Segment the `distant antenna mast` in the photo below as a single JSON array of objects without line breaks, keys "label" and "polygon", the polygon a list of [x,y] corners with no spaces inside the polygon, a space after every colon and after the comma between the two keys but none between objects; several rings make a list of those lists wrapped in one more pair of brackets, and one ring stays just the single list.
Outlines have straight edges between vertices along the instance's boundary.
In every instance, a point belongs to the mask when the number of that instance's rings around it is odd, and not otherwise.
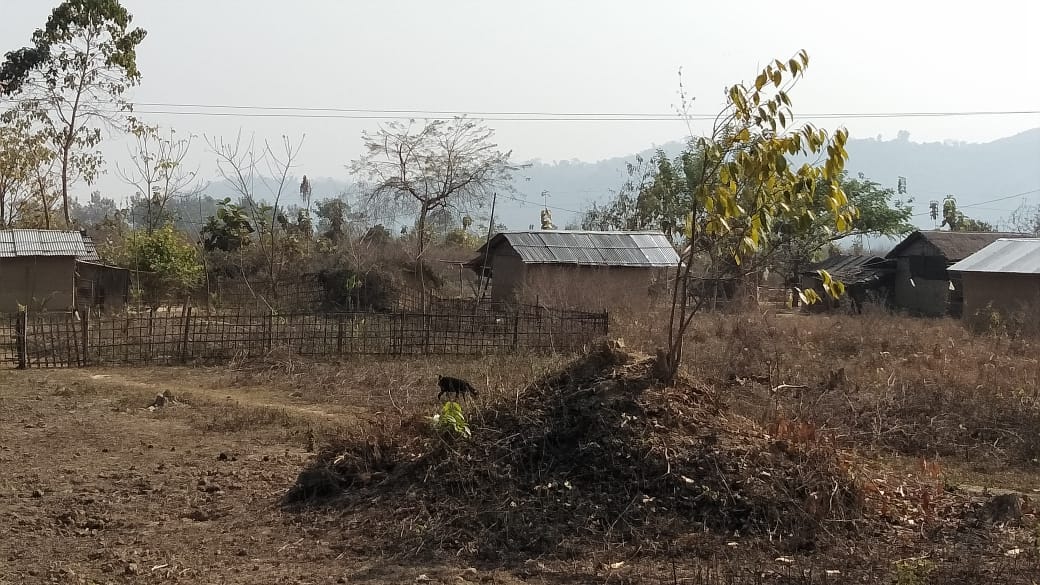
[{"label": "distant antenna mast", "polygon": [[905,195],[907,192],[907,181],[905,177],[899,176],[897,182],[897,193],[900,195]]}]

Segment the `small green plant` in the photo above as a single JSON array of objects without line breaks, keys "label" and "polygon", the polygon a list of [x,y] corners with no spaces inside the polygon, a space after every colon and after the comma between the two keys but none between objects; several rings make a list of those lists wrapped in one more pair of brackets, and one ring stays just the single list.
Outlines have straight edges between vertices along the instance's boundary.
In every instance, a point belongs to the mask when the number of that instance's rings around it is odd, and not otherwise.
[{"label": "small green plant", "polygon": [[923,585],[927,583],[928,577],[935,568],[935,564],[929,560],[923,559],[910,559],[895,563],[895,572],[894,581],[895,585]]},{"label": "small green plant", "polygon": [[471,436],[471,430],[463,414],[461,406],[458,402],[448,401],[443,404],[440,413],[434,415],[431,419],[434,428],[440,433],[445,433],[468,438]]}]

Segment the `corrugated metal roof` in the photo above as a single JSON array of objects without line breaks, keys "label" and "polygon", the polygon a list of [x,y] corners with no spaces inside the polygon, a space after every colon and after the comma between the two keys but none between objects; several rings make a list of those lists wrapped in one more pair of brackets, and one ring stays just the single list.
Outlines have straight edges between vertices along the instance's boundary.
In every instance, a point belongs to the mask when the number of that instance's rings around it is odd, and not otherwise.
[{"label": "corrugated metal roof", "polygon": [[506,243],[528,264],[562,264],[631,267],[666,267],[675,266],[679,260],[674,248],[662,232],[630,232],[574,231],[550,231],[501,232],[478,251],[478,258],[466,264],[479,267],[486,252]]},{"label": "corrugated metal roof", "polygon": [[[0,257],[64,256],[88,259],[90,255],[81,233],[77,231],[16,229],[12,230],[0,230]],[[93,253],[93,258],[99,260],[95,249]]]},{"label": "corrugated metal roof", "polygon": [[1022,234],[990,232],[963,232],[926,230],[913,232],[891,250],[886,258],[895,258],[902,255],[903,251],[917,241],[922,239],[932,245],[949,261],[958,261],[964,259],[999,239],[1027,237]]},{"label": "corrugated metal roof", "polygon": [[86,234],[82,234],[82,239],[87,253],[83,256],[78,256],[77,260],[81,261],[101,264],[102,262],[95,243],[91,237]]},{"label": "corrugated metal roof", "polygon": [[887,272],[891,272],[893,260],[887,260],[878,256],[862,255],[836,255],[810,265],[803,271],[803,275],[815,275],[817,270],[825,270],[833,277],[847,284],[865,281],[879,277]]},{"label": "corrugated metal roof", "polygon": [[1040,239],[1034,238],[1002,238],[949,267],[949,271],[1029,274],[1040,274]]}]

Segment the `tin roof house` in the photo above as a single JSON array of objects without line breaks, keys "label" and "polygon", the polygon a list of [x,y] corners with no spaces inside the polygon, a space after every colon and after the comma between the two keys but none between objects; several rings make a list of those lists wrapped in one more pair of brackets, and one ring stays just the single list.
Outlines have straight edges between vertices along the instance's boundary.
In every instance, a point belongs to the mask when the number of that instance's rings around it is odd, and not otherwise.
[{"label": "tin roof house", "polygon": [[817,270],[825,270],[832,277],[840,281],[845,285],[848,297],[854,310],[860,311],[863,304],[869,302],[881,305],[887,304],[890,299],[895,262],[878,256],[864,255],[835,255],[807,267],[800,276],[800,284],[803,289],[814,289],[823,301],[808,308],[812,310],[819,311],[838,307],[842,303],[831,298],[825,293],[822,280]]},{"label": "tin roof house", "polygon": [[892,249],[886,257],[895,261],[895,272],[893,286],[893,307],[915,314],[934,316],[952,315],[957,317],[961,314],[963,300],[959,274],[950,274],[947,269],[953,264],[968,257],[1001,238],[1020,238],[1020,234],[976,232],[928,231],[915,231]]},{"label": "tin roof house", "polygon": [[92,240],[78,231],[22,229],[0,230],[0,313],[14,313],[21,305],[35,311],[45,310],[68,311],[79,305],[92,304],[93,296],[77,299],[77,289],[86,289],[92,296],[98,289],[94,286],[84,287],[84,280],[80,273],[96,275],[96,279],[111,281],[108,304],[125,302],[128,285],[128,272],[124,269],[103,265]]},{"label": "tin roof house", "polygon": [[679,261],[677,252],[663,233],[654,231],[623,232],[566,230],[562,231],[520,231],[499,233],[477,251],[477,255],[464,265],[490,281],[490,296],[493,301],[510,302],[538,302],[552,306],[591,309],[617,308],[647,301],[662,289],[663,282]]},{"label": "tin roof house", "polygon": [[1005,315],[1020,315],[1035,323],[1040,307],[1040,238],[1000,238],[977,252],[950,266],[949,271],[958,275],[963,289],[964,306],[963,317],[969,321],[986,321],[994,311]]}]

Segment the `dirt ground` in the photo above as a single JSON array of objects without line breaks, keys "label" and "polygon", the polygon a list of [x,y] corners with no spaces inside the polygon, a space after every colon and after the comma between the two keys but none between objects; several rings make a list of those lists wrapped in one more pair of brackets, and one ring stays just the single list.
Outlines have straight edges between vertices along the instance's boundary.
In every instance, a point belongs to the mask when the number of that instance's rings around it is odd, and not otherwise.
[{"label": "dirt ground", "polygon": [[[292,396],[255,388],[224,388],[212,381],[221,376],[206,370],[164,369],[97,369],[21,372],[0,370],[0,569],[0,584],[61,583],[334,583],[355,582],[408,583],[425,580],[452,582],[456,576],[473,576],[449,562],[422,567],[400,566],[382,559],[359,560],[345,547],[335,516],[286,514],[276,504],[309,458],[306,430],[312,423],[353,425],[356,416],[342,406],[308,404]],[[171,391],[176,402],[154,411],[147,409],[157,393]],[[493,575],[495,582],[510,583],[508,575]]]},{"label": "dirt ground", "polygon": [[[521,567],[469,566],[457,557],[404,561],[393,554],[373,555],[347,514],[327,509],[287,512],[278,505],[324,436],[365,425],[383,409],[404,410],[417,404],[437,406],[432,387],[428,397],[414,390],[398,399],[371,387],[328,391],[275,384],[246,384],[224,368],[174,368],[170,367],[15,371],[0,370],[0,579],[0,585],[43,583],[220,583],[492,583],[657,582],[716,583],[706,573],[683,580],[670,577],[667,565],[656,579],[637,579],[605,550],[603,555],[564,563],[532,558]],[[1008,487],[1030,493],[1040,489],[1040,476],[1017,474],[1007,479],[972,468],[961,475],[984,488]],[[747,569],[752,577],[765,570],[800,574],[801,559],[777,558],[767,550],[753,552],[747,557],[765,568]],[[884,463],[894,474],[915,462],[893,457]],[[148,408],[162,391],[173,399],[161,408]],[[905,575],[913,579],[917,560],[908,557]],[[740,550],[723,546],[718,556],[739,556]],[[1019,548],[1015,555],[1032,558],[1033,551]],[[775,582],[819,582],[807,580],[771,580]]]}]

